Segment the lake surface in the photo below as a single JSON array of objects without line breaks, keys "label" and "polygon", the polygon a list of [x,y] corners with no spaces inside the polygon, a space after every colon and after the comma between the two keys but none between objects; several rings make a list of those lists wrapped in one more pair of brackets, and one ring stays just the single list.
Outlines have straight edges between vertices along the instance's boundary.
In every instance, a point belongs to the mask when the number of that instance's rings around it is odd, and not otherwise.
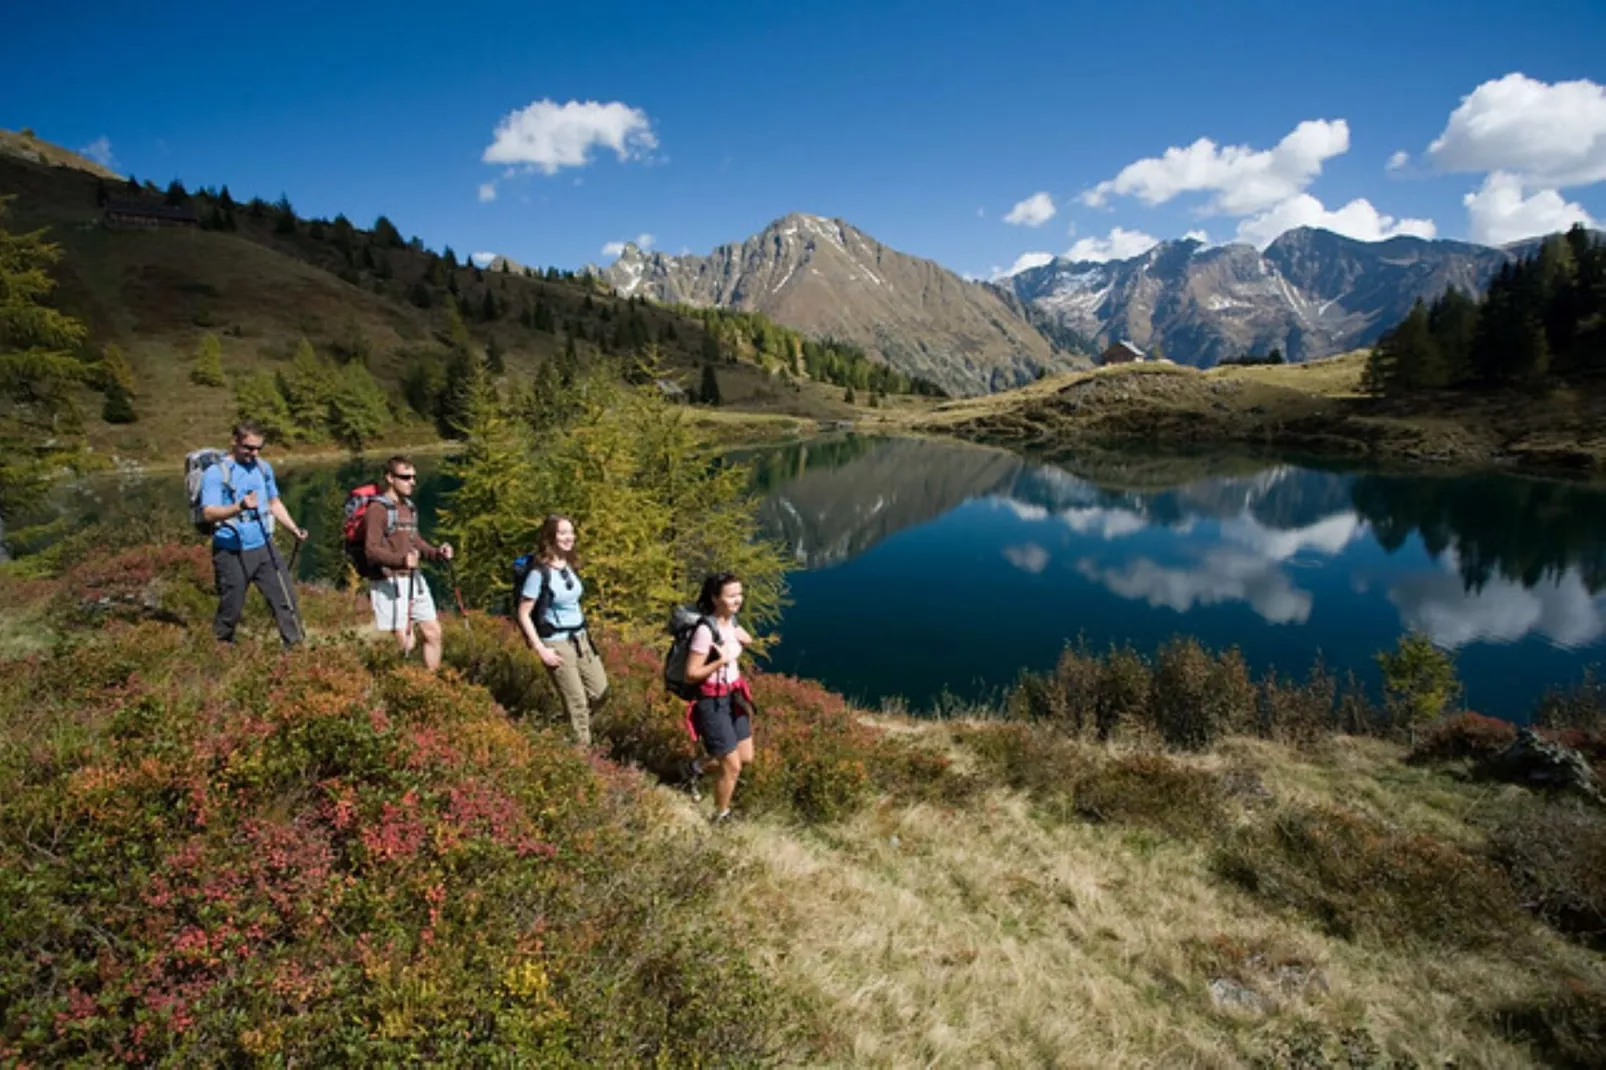
[{"label": "lake surface", "polygon": [[[1126,642],[1147,653],[1177,633],[1192,634],[1211,647],[1239,646],[1254,671],[1304,674],[1319,654],[1335,672],[1353,669],[1376,690],[1375,654],[1414,628],[1454,653],[1470,708],[1522,721],[1547,687],[1575,684],[1589,664],[1606,661],[1606,488],[1497,475],[1443,477],[1386,475],[1227,457],[1080,459],[1039,462],[1001,451],[942,441],[847,436],[737,454],[751,467],[765,530],[785,545],[797,565],[771,668],[811,676],[869,705],[900,696],[914,709],[928,708],[945,691],[965,700],[993,696],[1026,669],[1048,670],[1066,642],[1082,637],[1094,650]],[[339,563],[326,548],[347,487],[370,478],[377,465],[279,466],[281,487],[295,517],[314,531],[297,571],[312,579]],[[156,502],[182,514],[182,479],[176,475],[83,483],[64,492],[63,508],[82,517],[140,515]],[[419,501],[428,520],[449,487],[437,459],[422,458]]]},{"label": "lake surface", "polygon": [[918,710],[946,690],[964,698],[986,695],[1012,682],[1022,668],[1045,670],[1078,635],[1096,650],[1127,642],[1146,653],[1180,632],[1216,648],[1238,645],[1254,671],[1304,674],[1319,654],[1334,671],[1353,669],[1375,690],[1379,679],[1373,655],[1413,629],[1454,653],[1470,708],[1522,721],[1547,687],[1573,685],[1588,664],[1606,660],[1606,489],[1500,475],[1442,477],[1368,474],[1230,458],[1131,458],[1124,464],[1038,463],[1004,452],[939,441],[849,439],[753,454],[766,528],[785,543],[798,563],[772,667],[816,678],[868,703],[900,695]]}]

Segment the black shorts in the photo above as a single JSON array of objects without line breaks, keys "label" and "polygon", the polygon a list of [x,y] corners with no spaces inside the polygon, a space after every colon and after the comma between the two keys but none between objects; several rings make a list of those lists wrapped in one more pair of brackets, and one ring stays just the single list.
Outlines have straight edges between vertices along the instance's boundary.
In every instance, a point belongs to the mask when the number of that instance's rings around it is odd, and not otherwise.
[{"label": "black shorts", "polygon": [[696,701],[692,714],[693,725],[709,756],[719,758],[734,751],[741,741],[751,738],[751,718],[745,714],[734,716],[731,695],[703,697]]}]

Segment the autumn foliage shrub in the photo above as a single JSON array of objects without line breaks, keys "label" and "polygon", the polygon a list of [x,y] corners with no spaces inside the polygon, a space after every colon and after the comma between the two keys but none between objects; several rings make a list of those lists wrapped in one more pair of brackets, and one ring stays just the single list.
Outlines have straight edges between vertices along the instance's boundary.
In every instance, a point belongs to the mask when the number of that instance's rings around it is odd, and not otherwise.
[{"label": "autumn foliage shrub", "polygon": [[1210,773],[1188,767],[1158,754],[1141,754],[1111,759],[1082,774],[1074,785],[1075,811],[1090,820],[1146,827],[1182,838],[1208,836],[1225,821],[1223,794],[1219,779]]},{"label": "autumn foliage shrub", "polygon": [[[718,848],[669,838],[640,779],[508,717],[486,690],[448,670],[437,677],[343,641],[281,655],[275,639],[219,649],[207,631],[148,621],[99,629],[51,652],[0,665],[0,1064],[126,1063],[360,1065],[593,1065],[762,1062],[775,1006],[717,921],[718,883],[730,865]],[[189,561],[150,557],[153,577]]]},{"label": "autumn foliage shrub", "polygon": [[1552,927],[1601,949],[1606,949],[1606,819],[1595,806],[1559,801],[1527,802],[1501,817],[1489,833],[1490,856],[1508,875],[1525,906]]},{"label": "autumn foliage shrub", "polygon": [[1453,846],[1391,828],[1358,813],[1329,807],[1312,808],[1288,807],[1230,834],[1215,854],[1215,872],[1259,898],[1303,912],[1339,938],[1412,939],[1454,946],[1475,947],[1510,939],[1520,915],[1512,890],[1494,866]]},{"label": "autumn foliage shrub", "polygon": [[1419,735],[1406,760],[1414,765],[1464,760],[1480,761],[1501,752],[1516,739],[1516,728],[1509,722],[1468,711],[1445,719],[1427,728]]}]

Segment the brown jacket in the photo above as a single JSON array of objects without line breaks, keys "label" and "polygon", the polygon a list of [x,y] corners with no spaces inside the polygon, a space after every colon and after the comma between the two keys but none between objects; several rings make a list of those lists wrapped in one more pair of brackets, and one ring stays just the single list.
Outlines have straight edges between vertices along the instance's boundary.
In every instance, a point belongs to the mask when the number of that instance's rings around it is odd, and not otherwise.
[{"label": "brown jacket", "polygon": [[[364,551],[368,565],[372,568],[405,571],[407,554],[416,548],[423,559],[438,560],[441,552],[421,538],[417,531],[417,514],[410,501],[404,500],[391,509],[383,502],[373,502],[364,515]],[[388,519],[394,511],[395,522],[387,535]]]}]

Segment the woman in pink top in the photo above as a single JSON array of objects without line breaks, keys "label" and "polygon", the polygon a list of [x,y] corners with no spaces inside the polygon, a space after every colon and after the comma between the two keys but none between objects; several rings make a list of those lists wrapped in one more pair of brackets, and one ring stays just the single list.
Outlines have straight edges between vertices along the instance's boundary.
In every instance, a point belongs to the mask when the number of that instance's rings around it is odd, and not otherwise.
[{"label": "woman in pink top", "polygon": [[700,692],[690,711],[693,730],[703,743],[709,759],[690,763],[691,784],[710,769],[716,773],[714,824],[729,820],[731,800],[742,768],[754,760],[751,722],[753,709],[751,693],[737,663],[743,647],[751,643],[751,637],[734,619],[743,602],[742,583],[733,573],[724,572],[706,578],[696,605],[709,623],[699,623],[690,642],[686,671],[687,682],[700,685]]}]

